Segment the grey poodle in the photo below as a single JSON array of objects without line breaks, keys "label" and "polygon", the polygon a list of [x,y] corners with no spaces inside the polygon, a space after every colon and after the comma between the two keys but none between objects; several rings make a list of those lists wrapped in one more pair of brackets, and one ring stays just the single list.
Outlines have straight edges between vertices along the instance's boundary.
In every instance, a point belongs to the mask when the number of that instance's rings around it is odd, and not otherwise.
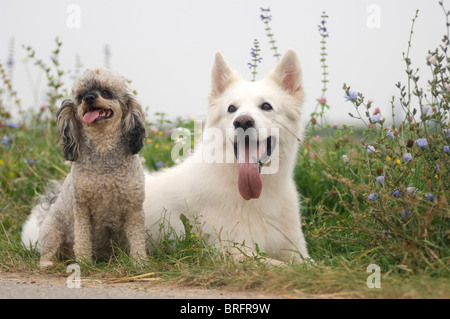
[{"label": "grey poodle", "polygon": [[70,173],[62,183],[55,182],[41,202],[34,208],[23,229],[22,242],[27,246],[35,244],[39,246],[41,253],[40,266],[45,267],[53,264],[52,260],[59,252],[66,256],[75,256],[76,260],[91,262],[94,257],[106,257],[111,254],[114,245],[129,250],[131,257],[136,261],[145,256],[145,235],[143,206],[144,196],[144,176],[143,169],[138,153],[142,149],[145,135],[144,113],[142,108],[128,89],[125,79],[111,70],[101,69],[91,69],[75,80],[71,99],[64,100],[57,114],[57,123],[63,144],[64,157],[73,163]]}]

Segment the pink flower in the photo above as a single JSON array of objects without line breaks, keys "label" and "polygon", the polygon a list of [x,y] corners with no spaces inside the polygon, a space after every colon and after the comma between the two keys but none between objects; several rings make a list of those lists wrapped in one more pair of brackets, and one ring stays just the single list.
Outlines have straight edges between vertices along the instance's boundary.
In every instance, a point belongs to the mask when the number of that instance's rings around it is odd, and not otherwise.
[{"label": "pink flower", "polygon": [[318,99],[319,104],[323,105],[327,103],[327,101],[326,97],[322,97]]},{"label": "pink flower", "polygon": [[373,115],[376,115],[381,113],[381,111],[379,107],[376,107],[374,111]]}]

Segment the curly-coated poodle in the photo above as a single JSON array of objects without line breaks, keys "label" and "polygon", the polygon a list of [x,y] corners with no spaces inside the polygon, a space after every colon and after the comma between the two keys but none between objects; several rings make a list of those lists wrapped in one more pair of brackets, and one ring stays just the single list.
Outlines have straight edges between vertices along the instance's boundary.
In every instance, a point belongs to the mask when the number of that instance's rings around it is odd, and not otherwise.
[{"label": "curly-coated poodle", "polygon": [[115,72],[104,69],[89,69],[75,81],[71,98],[64,101],[57,113],[57,124],[62,138],[64,155],[66,159],[73,162],[70,173],[63,182],[54,182],[39,204],[35,206],[23,228],[22,241],[26,246],[39,245],[41,253],[40,266],[45,267],[53,264],[53,258],[58,255],[73,256],[78,260],[89,262],[96,258],[109,256],[112,252],[114,245],[127,250],[135,261],[145,257],[145,236],[143,207],[144,193],[144,176],[143,169],[138,153],[142,149],[145,135],[145,120],[142,108],[128,88],[126,80]]}]

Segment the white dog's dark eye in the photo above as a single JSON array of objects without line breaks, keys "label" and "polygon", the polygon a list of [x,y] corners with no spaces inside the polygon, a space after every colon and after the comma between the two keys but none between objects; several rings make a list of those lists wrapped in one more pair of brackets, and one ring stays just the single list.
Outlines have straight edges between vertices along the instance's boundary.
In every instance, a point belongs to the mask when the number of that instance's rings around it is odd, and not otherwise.
[{"label": "white dog's dark eye", "polygon": [[265,102],[261,105],[261,109],[264,111],[268,111],[273,110],[272,106],[269,103]]},{"label": "white dog's dark eye", "polygon": [[111,93],[107,90],[102,90],[101,93],[102,97],[108,99],[110,99],[112,97]]},{"label": "white dog's dark eye", "polygon": [[234,105],[230,105],[228,108],[228,112],[231,113],[233,113],[237,111],[237,109]]}]

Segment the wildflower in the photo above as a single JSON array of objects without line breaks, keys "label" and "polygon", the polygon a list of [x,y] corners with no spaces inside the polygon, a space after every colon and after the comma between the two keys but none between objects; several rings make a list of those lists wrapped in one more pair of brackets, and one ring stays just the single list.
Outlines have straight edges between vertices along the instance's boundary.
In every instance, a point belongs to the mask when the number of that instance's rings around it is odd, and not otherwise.
[{"label": "wildflower", "polygon": [[4,160],[0,159],[0,165],[4,164]]},{"label": "wildflower", "polygon": [[437,65],[438,62],[435,56],[433,55],[428,55],[426,58],[426,59],[428,63],[428,64]]},{"label": "wildflower", "polygon": [[347,95],[344,96],[347,102],[348,101],[353,101],[358,97],[358,93],[354,91],[349,91]]},{"label": "wildflower", "polygon": [[172,132],[170,131],[172,130],[166,129],[163,131],[163,135],[167,138],[171,137]]},{"label": "wildflower", "polygon": [[380,121],[381,119],[381,114],[377,113],[376,115],[372,116],[371,120],[372,120],[373,123],[376,123]]},{"label": "wildflower", "polygon": [[422,106],[421,109],[422,115],[427,115],[427,114],[429,110],[429,106]]},{"label": "wildflower", "polygon": [[405,153],[403,156],[404,161],[408,162],[412,160],[413,157],[412,156],[410,153]]},{"label": "wildflower", "polygon": [[425,138],[420,138],[416,140],[416,143],[418,147],[422,149],[428,145],[427,139]]},{"label": "wildflower", "polygon": [[400,165],[401,163],[400,159],[397,159],[396,162],[397,165]]},{"label": "wildflower", "polygon": [[405,118],[409,121],[407,122],[412,122],[413,120],[413,116],[411,115],[409,115]]},{"label": "wildflower", "polygon": [[448,145],[444,145],[443,148],[444,152],[449,153],[450,151],[450,147]]},{"label": "wildflower", "polygon": [[396,197],[399,197],[401,195],[401,191],[398,189],[396,189],[392,191],[392,195]]},{"label": "wildflower", "polygon": [[260,7],[260,9],[262,13],[260,16],[260,17],[263,22],[267,21],[271,21],[272,16],[267,13],[271,11],[270,8],[264,8]]},{"label": "wildflower", "polygon": [[318,99],[319,104],[324,105],[328,102],[327,101],[326,97],[322,97]]},{"label": "wildflower", "polygon": [[368,145],[366,148],[366,152],[368,153],[372,153],[376,150],[375,149],[372,145]]},{"label": "wildflower", "polygon": [[10,148],[10,144],[12,140],[13,142],[14,136],[12,135],[8,136],[10,137],[4,136],[2,139],[0,143],[5,145],[6,149],[9,149]]},{"label": "wildflower", "polygon": [[407,187],[406,189],[406,193],[409,195],[412,195],[416,193],[417,192],[417,188],[415,187],[409,186],[411,187]]},{"label": "wildflower", "polygon": [[425,196],[428,200],[433,201],[434,199],[434,195],[431,193],[426,193]]},{"label": "wildflower", "polygon": [[374,201],[378,198],[378,194],[374,193],[372,193],[368,195],[368,198],[373,201]]},{"label": "wildflower", "polygon": [[391,130],[387,130],[386,136],[390,138],[394,138],[394,132]]},{"label": "wildflower", "polygon": [[374,111],[373,115],[376,115],[381,113],[381,111],[379,107],[376,107]]},{"label": "wildflower", "polygon": [[149,131],[150,135],[156,135],[158,133],[159,129],[157,127],[153,126],[151,126]]},{"label": "wildflower", "polygon": [[345,164],[347,164],[349,161],[349,159],[347,155],[342,155],[342,159]]},{"label": "wildflower", "polygon": [[30,165],[36,164],[40,164],[40,161],[39,160],[35,160],[31,159],[32,160],[27,160],[27,163]]},{"label": "wildflower", "polygon": [[164,164],[164,162],[163,161],[159,161],[154,164],[159,168],[161,168]]},{"label": "wildflower", "polygon": [[409,218],[411,215],[411,211],[406,209],[403,209],[402,213],[401,211],[401,215],[405,218]]},{"label": "wildflower", "polygon": [[17,128],[18,126],[18,124],[17,123],[13,123],[13,122],[7,120],[6,123],[7,126],[13,128]]},{"label": "wildflower", "polygon": [[384,176],[378,176],[376,179],[377,182],[381,185],[384,181]]},{"label": "wildflower", "polygon": [[389,156],[387,156],[386,159],[387,162],[389,162],[393,159]]}]

